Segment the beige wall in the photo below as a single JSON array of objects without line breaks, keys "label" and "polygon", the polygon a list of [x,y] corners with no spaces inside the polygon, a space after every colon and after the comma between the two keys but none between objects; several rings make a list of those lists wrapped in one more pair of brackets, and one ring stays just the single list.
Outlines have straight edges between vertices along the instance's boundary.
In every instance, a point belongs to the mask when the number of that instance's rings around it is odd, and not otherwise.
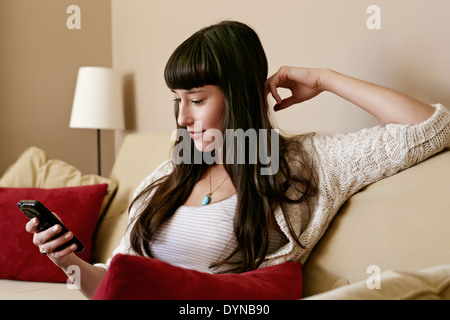
[{"label": "beige wall", "polygon": [[[440,102],[450,106],[450,59],[449,22],[450,2],[446,0],[301,0],[229,0],[225,1],[211,0],[169,1],[139,0],[112,0],[113,44],[113,65],[127,75],[126,100],[129,129],[141,132],[167,132],[175,128],[172,106],[172,93],[164,86],[163,69],[170,54],[184,39],[200,28],[223,19],[236,19],[251,25],[259,34],[267,53],[271,74],[283,64],[314,67],[329,67],[350,75],[397,89],[429,103]],[[282,128],[293,132],[323,131],[347,131],[377,124],[376,120],[356,107],[330,94],[323,94],[316,99],[276,114],[277,123]],[[372,3],[381,8],[381,30],[369,30],[365,22],[371,15],[365,12]],[[119,145],[123,134],[118,133],[116,141]]]},{"label": "beige wall", "polygon": [[[95,130],[69,129],[69,122],[78,68],[85,65],[112,66],[111,27],[111,6],[109,0],[0,0],[0,175],[27,146],[36,145],[45,150],[51,158],[58,158],[73,164],[85,173],[97,173],[96,136]],[[103,142],[103,172],[109,174],[114,156],[114,133],[105,131]],[[81,12],[81,30],[69,30],[65,24],[70,15],[66,13],[68,7],[73,4],[79,5]]]},{"label": "beige wall", "polygon": [[[314,67],[329,67],[350,75],[391,87],[414,96],[428,103],[440,102],[450,106],[450,49],[448,15],[450,11],[450,2],[446,0],[277,0],[189,0],[95,0],[0,0],[0,174],[28,145],[37,145],[46,150],[50,156],[68,161],[87,173],[96,173],[96,138],[94,130],[72,129],[68,126],[78,67],[85,65],[112,66],[123,73],[127,129],[125,133],[119,132],[103,131],[103,174],[108,174],[125,134],[129,132],[168,132],[175,128],[172,105],[172,95],[164,83],[163,70],[168,57],[182,41],[200,28],[224,19],[236,19],[251,25],[259,34],[267,53],[271,75],[283,64]],[[347,102],[330,94],[324,94],[313,100],[275,114],[278,125],[284,129],[295,132],[324,131],[349,131],[377,124],[375,119]],[[82,30],[68,30],[66,26],[67,7],[72,4],[80,5],[82,12]],[[366,25],[369,15],[365,10],[374,3],[381,8],[381,30],[369,30]]]}]

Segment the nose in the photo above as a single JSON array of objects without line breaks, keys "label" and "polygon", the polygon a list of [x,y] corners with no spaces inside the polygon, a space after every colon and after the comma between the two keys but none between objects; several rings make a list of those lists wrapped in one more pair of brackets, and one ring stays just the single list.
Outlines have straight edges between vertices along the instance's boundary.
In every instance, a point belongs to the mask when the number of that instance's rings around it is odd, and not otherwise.
[{"label": "nose", "polygon": [[192,116],[190,110],[189,111],[190,108],[181,102],[179,104],[178,116],[177,121],[179,126],[187,126],[192,123]]}]

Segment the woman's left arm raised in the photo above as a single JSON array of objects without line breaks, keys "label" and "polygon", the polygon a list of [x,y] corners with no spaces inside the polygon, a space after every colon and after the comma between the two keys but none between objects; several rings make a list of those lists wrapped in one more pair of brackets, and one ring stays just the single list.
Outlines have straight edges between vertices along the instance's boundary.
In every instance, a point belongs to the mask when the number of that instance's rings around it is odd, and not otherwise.
[{"label": "woman's left arm raised", "polygon": [[[349,77],[328,69],[319,69],[284,67],[266,81],[266,94],[271,93],[277,102],[274,108],[277,111],[312,98],[324,91],[333,93],[357,105],[377,118],[385,126],[376,126],[344,134],[310,135],[311,150],[316,156],[317,165],[329,173],[323,175],[330,190],[330,197],[337,201],[343,201],[360,188],[412,166],[422,161],[450,145],[450,113],[443,105],[430,106],[396,91],[357,79]],[[293,95],[283,99],[278,95],[277,88],[288,88]]]},{"label": "woman's left arm raised", "polygon": [[[327,91],[333,93],[365,110],[375,117],[383,124],[393,123],[406,124],[418,124],[428,119],[433,115],[435,108],[400,92],[368,82],[347,76],[330,69],[318,69],[294,67],[282,67],[278,72],[268,79],[267,84],[267,93],[271,92],[277,103],[275,107],[276,111],[286,108],[296,103],[302,102],[312,98],[323,91]],[[287,88],[292,92],[292,96],[282,100],[276,90],[278,87]]]}]

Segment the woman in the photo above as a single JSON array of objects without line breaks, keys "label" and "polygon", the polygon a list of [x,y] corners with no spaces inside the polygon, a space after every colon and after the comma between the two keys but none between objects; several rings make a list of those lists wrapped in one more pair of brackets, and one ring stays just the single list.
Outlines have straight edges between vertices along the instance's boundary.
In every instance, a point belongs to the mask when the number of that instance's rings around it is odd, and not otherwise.
[{"label": "woman", "polygon": [[[241,272],[289,261],[304,262],[342,204],[355,192],[367,185],[411,166],[442,150],[450,141],[450,114],[442,105],[430,106],[398,92],[343,75],[332,70],[284,67],[267,80],[267,59],[258,37],[252,29],[239,22],[225,21],[201,30],[182,43],[171,56],[165,70],[165,79],[175,98],[175,113],[179,132],[184,132],[174,144],[173,159],[164,163],[140,184],[130,209],[130,225],[118,248],[113,252],[149,256],[180,266],[207,272]],[[271,93],[276,101],[275,110],[281,110],[314,97],[324,91],[331,92],[359,106],[377,118],[383,125],[353,133],[324,136],[315,134],[287,138],[280,135],[275,146],[272,142],[275,134],[268,115],[267,95]],[[26,226],[27,231],[34,233],[34,244],[65,272],[70,265],[78,265],[82,271],[81,291],[90,298],[103,276],[109,264],[90,265],[73,254],[75,247],[54,251],[71,238],[71,234],[49,241],[59,230],[36,231],[38,221],[33,218]],[[244,144],[246,161],[235,161],[243,142],[233,144],[225,138],[228,131],[251,130],[258,136],[257,145]],[[250,162],[253,153],[260,154],[260,149],[279,158],[279,167],[270,174],[261,173],[269,164],[260,157]],[[276,88],[287,88],[293,93],[282,101]],[[215,161],[195,161],[201,158]],[[224,139],[218,139],[218,130]]]}]

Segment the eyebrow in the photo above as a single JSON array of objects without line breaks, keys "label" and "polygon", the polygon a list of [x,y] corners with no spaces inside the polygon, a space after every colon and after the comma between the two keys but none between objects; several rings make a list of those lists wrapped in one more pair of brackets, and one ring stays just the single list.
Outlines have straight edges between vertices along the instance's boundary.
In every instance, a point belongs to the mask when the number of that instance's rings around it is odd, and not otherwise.
[{"label": "eyebrow", "polygon": [[[194,88],[189,90],[188,91],[187,89],[185,93],[188,94],[193,94],[203,92],[207,90],[200,88]],[[170,90],[174,93],[175,93],[175,90],[173,89]]]}]

